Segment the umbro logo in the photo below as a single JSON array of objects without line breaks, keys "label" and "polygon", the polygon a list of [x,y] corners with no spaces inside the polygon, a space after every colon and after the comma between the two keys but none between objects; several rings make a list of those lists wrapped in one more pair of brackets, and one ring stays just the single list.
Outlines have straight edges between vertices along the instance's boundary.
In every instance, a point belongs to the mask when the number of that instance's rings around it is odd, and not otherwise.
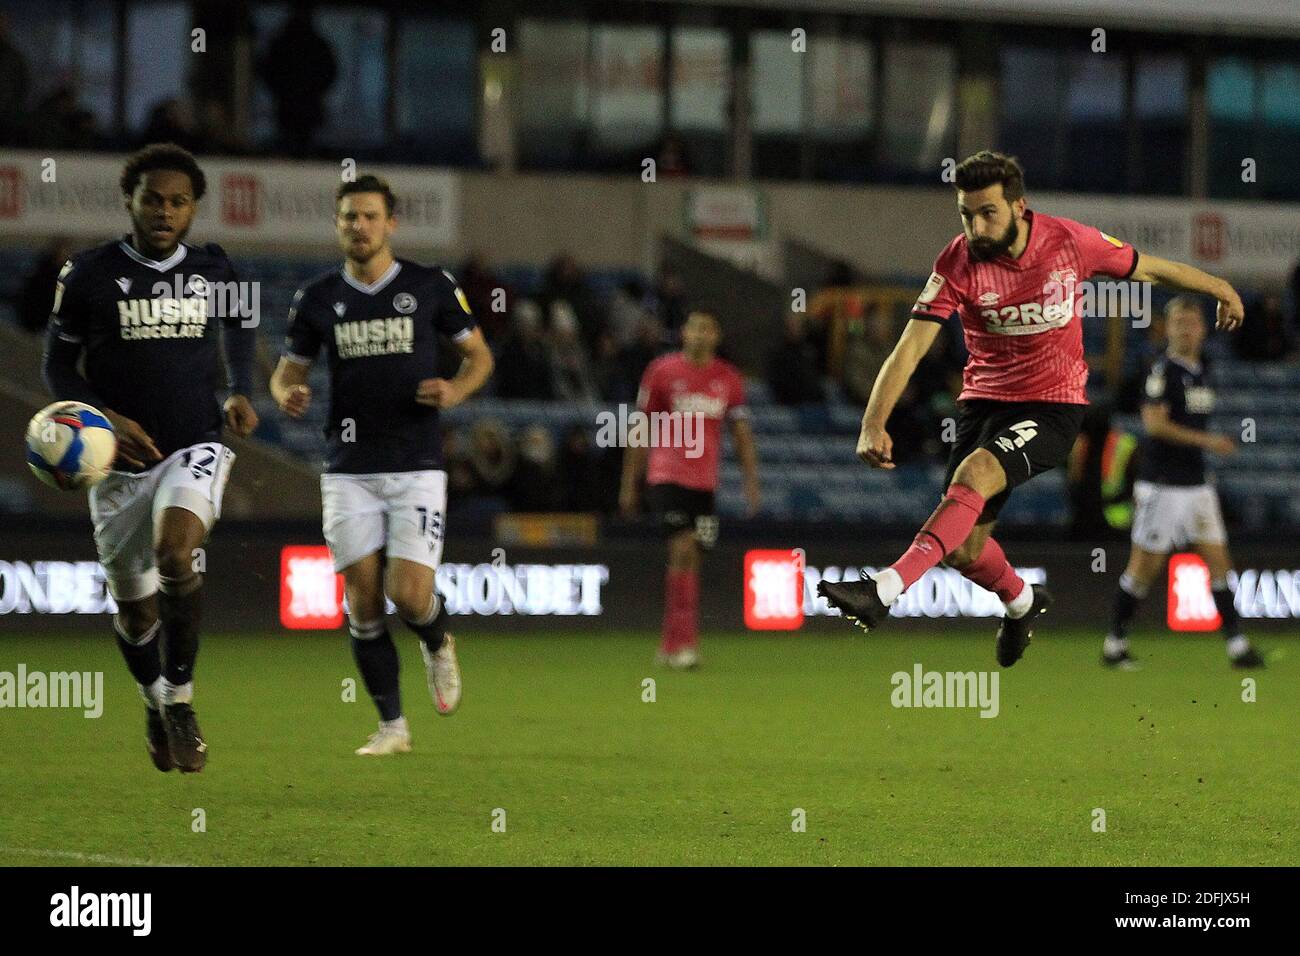
[{"label": "umbro logo", "polygon": [[129,277],[120,277],[115,280],[122,293],[125,294],[129,293],[132,281]]},{"label": "umbro logo", "polygon": [[333,308],[337,316],[341,318],[344,314],[346,309],[344,302],[335,302]]},{"label": "umbro logo", "polygon": [[990,306],[994,305],[998,302],[1000,297],[997,292],[985,292],[979,298],[980,305]]}]

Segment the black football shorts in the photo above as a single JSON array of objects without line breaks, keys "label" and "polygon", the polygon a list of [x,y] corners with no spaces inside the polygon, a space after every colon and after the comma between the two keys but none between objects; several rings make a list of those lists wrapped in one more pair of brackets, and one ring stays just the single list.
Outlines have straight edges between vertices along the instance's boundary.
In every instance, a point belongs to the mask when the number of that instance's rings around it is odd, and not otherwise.
[{"label": "black football shorts", "polygon": [[961,401],[955,442],[950,452],[943,488],[946,492],[960,463],[976,449],[985,448],[998,459],[1006,474],[1008,487],[987,501],[982,514],[983,519],[996,518],[1014,488],[1035,476],[1059,466],[1065,462],[1079,433],[1087,405],[1043,402],[1006,402],[982,399]]},{"label": "black football shorts", "polygon": [[693,489],[669,483],[647,485],[646,502],[649,510],[656,515],[666,536],[671,536],[686,530],[692,530],[702,548],[711,548],[717,540],[718,520],[715,514],[714,491]]}]

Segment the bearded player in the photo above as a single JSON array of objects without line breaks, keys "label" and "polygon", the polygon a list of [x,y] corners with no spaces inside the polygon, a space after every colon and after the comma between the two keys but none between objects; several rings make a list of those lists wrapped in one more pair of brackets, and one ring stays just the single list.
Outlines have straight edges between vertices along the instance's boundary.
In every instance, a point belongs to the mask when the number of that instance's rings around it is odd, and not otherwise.
[{"label": "bearded player", "polygon": [[[704,312],[691,312],[682,328],[683,351],[662,356],[647,366],[639,389],[638,409],[649,417],[653,447],[633,445],[626,450],[620,493],[620,508],[626,517],[637,511],[639,483],[645,473],[647,503],[657,516],[668,538],[665,607],[658,661],[676,669],[698,667],[698,603],[701,551],[715,544],[719,525],[713,507],[722,447],[722,423],[728,422],[744,476],[744,491],[750,515],[756,512],[760,501],[756,454],[739,369],[715,355],[722,334],[717,318]],[[658,428],[657,420],[670,423],[667,429]]]},{"label": "bearded player", "polygon": [[899,595],[942,561],[999,597],[1007,610],[998,629],[996,655],[1000,666],[1009,667],[1021,657],[1031,638],[1034,620],[1052,605],[1046,587],[1027,584],[1016,574],[991,532],[1011,489],[1065,461],[1079,430],[1086,406],[1087,367],[1075,302],[1076,284],[1097,276],[1156,283],[1178,291],[1209,295],[1218,300],[1217,326],[1235,330],[1243,320],[1242,300],[1228,282],[1188,265],[1142,254],[1128,244],[1080,223],[1031,211],[1025,204],[1023,171],[1014,158],[985,150],[964,160],[955,170],[956,200],[964,231],[943,250],[900,338],[876,380],[863,419],[856,453],[872,467],[892,468],[892,441],[884,426],[914,371],[944,323],[956,316],[962,324],[968,353],[955,443],[950,454],[943,499],[907,549],[889,568],[855,582],[818,584],[819,595],[868,632],[882,622]]},{"label": "bearded player", "polygon": [[[81,401],[100,409],[113,425],[119,448],[113,471],[88,493],[96,545],[117,610],[114,622],[117,644],[146,702],[148,752],[159,771],[201,772],[208,752],[193,709],[193,674],[198,651],[202,578],[199,551],[220,514],[223,491],[236,455],[222,444],[222,425],[245,437],[259,422],[249,399],[255,342],[253,327],[237,294],[213,295],[218,288],[234,290],[234,269],[219,245],[193,246],[183,242],[205,191],[205,177],[193,156],[173,144],[154,144],[129,158],[119,179],[132,233],[72,257],[59,273],[44,360],[44,378],[55,398]],[[224,346],[230,394],[222,406],[216,399],[220,375],[219,336]],[[84,377],[77,365],[84,354]]]},{"label": "bearded player", "polygon": [[[400,618],[419,638],[430,690],[439,715],[453,714],[461,698],[461,677],[445,607],[433,584],[443,549],[447,479],[441,460],[438,411],[460,404],[482,386],[492,372],[493,358],[463,293],[448,272],[394,257],[390,242],[397,225],[394,194],[385,180],[368,175],[341,185],[336,194],[336,233],[345,257],[342,267],[312,281],[297,292],[291,308],[287,344],[271,382],[272,395],[285,414],[301,419],[312,400],[308,374],[323,346],[328,357],[331,392],[325,427],[329,458],[322,478],[323,530],[336,570],[344,575],[353,657],[380,715],[379,727],[357,755],[389,755],[411,751],[411,734],[400,700],[398,654],[387,626],[385,596],[393,602]],[[464,360],[451,380],[436,377],[440,334],[449,338]]]}]

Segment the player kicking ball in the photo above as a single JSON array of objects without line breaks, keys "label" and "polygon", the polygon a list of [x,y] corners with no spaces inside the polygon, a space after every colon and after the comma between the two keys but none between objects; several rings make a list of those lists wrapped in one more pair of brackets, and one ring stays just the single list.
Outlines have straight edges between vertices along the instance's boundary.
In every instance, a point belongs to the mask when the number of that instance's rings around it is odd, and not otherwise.
[{"label": "player kicking ball", "polygon": [[[273,397],[285,414],[301,419],[312,400],[307,376],[323,345],[329,361],[330,393],[326,424],[328,459],[322,479],[323,530],[336,570],[344,575],[353,657],[380,715],[379,728],[356,753],[364,756],[410,752],[411,736],[400,700],[398,653],[387,628],[385,596],[393,602],[400,617],[419,638],[430,690],[439,715],[451,715],[461,700],[461,680],[453,636],[446,632],[448,615],[434,584],[443,546],[448,474],[442,468],[438,410],[458,406],[482,386],[494,367],[491,353],[461,290],[448,272],[394,257],[390,242],[396,226],[394,195],[386,181],[368,174],[340,186],[336,194],[336,233],[345,258],[342,268],[313,280],[297,292],[290,310],[287,344],[270,383]],[[450,338],[464,358],[457,375],[449,380],[435,377],[440,334]]]},{"label": "player kicking ball", "polygon": [[[208,749],[193,709],[193,677],[199,642],[202,578],[198,552],[219,517],[223,493],[235,456],[222,442],[222,424],[241,437],[253,432],[259,420],[249,400],[255,332],[236,315],[216,316],[210,304],[233,299],[208,295],[213,283],[234,282],[234,269],[219,245],[196,247],[183,242],[205,191],[205,176],[191,154],[173,144],[154,144],[129,158],[119,180],[133,231],[128,236],[75,255],[59,273],[44,359],[44,379],[56,398],[84,402],[102,410],[114,427],[119,447],[114,470],[88,493],[96,546],[117,611],[114,621],[117,645],[146,703],[146,744],[155,766],[162,771],[200,772],[205,766]],[[221,406],[216,399],[220,375],[219,336],[223,341],[231,394]],[[84,352],[85,376],[77,367]]]},{"label": "player kicking ball", "polygon": [[1208,565],[1212,597],[1220,616],[1230,662],[1235,668],[1263,668],[1264,660],[1243,634],[1226,577],[1232,565],[1226,545],[1226,533],[1216,490],[1206,477],[1205,451],[1226,457],[1237,450],[1233,438],[1206,430],[1216,397],[1207,377],[1201,350],[1206,335],[1205,318],[1195,299],[1179,296],[1166,304],[1168,350],[1153,367],[1146,382],[1142,415],[1145,437],[1140,451],[1138,479],[1134,487],[1135,510],[1131,554],[1116,591],[1111,630],[1103,644],[1102,663],[1117,669],[1135,669],[1127,638],[1129,626],[1172,550],[1190,544]]},{"label": "player kicking ball", "polygon": [[863,419],[856,453],[872,467],[894,468],[886,423],[909,379],[944,323],[956,316],[961,323],[969,356],[964,372],[955,443],[950,453],[943,499],[907,549],[890,567],[856,582],[820,583],[817,591],[850,621],[869,631],[883,622],[896,598],[941,561],[1000,598],[1006,610],[997,634],[996,657],[1002,667],[1014,665],[1029,644],[1035,619],[1049,609],[1052,599],[1045,586],[1027,585],[1015,572],[991,532],[1012,489],[1064,462],[1080,429],[1085,410],[1088,367],[1083,356],[1082,327],[1075,313],[1075,285],[1097,275],[1157,283],[1177,290],[1212,295],[1218,300],[1218,326],[1232,330],[1242,323],[1243,307],[1232,285],[1191,266],[1138,253],[1131,245],[1077,222],[1030,211],[1025,204],[1023,171],[1015,158],[984,150],[964,160],[955,170],[956,200],[964,231],[943,250],[900,338],[876,379]]},{"label": "player kicking ball", "polygon": [[659,357],[646,368],[638,393],[638,409],[648,416],[652,448],[634,444],[626,449],[620,491],[620,509],[629,518],[637,512],[639,482],[646,473],[647,501],[668,538],[665,606],[658,662],[675,669],[689,669],[699,666],[698,627],[699,572],[702,552],[715,544],[719,525],[713,506],[722,447],[722,423],[728,421],[744,476],[744,491],[750,515],[756,512],[760,501],[756,454],[739,369],[715,355],[722,334],[717,318],[704,312],[691,312],[682,328],[682,351]]}]

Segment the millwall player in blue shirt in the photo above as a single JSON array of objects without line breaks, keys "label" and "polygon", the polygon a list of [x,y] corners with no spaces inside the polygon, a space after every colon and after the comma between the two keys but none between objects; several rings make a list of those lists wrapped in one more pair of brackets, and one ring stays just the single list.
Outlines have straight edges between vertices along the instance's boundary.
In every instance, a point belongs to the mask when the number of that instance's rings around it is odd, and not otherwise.
[{"label": "millwall player in blue shirt", "polygon": [[[451,714],[460,702],[461,682],[452,636],[446,632],[447,613],[433,585],[443,546],[447,483],[439,441],[439,410],[460,404],[482,386],[492,372],[493,358],[465,297],[448,272],[394,257],[389,241],[396,227],[394,195],[386,182],[372,175],[341,185],[336,194],[336,232],[345,256],[344,266],[310,282],[297,292],[291,309],[287,344],[271,382],[272,394],[284,413],[300,419],[312,399],[307,373],[324,346],[331,376],[327,422],[328,459],[322,479],[323,529],[336,569],[344,575],[353,656],[380,715],[379,729],[356,753],[377,756],[410,751],[410,732],[400,702],[398,655],[385,622],[385,593],[401,618],[420,639],[430,690],[439,714]],[[439,335],[449,337],[464,359],[451,380],[436,377]]]},{"label": "millwall player in blue shirt", "polygon": [[[195,557],[220,514],[222,496],[235,454],[222,444],[222,424],[240,437],[250,435],[259,420],[250,402],[254,331],[238,307],[224,309],[213,303],[238,303],[233,268],[219,245],[195,246],[183,243],[205,189],[205,177],[192,155],[174,144],[154,144],[127,160],[120,182],[133,231],[127,236],[75,255],[60,271],[44,362],[44,377],[55,398],[81,401],[100,409],[114,426],[119,446],[114,469],[89,495],[96,547],[118,609],[114,622],[119,647],[147,703],[147,747],[158,770],[201,771],[208,750],[194,714],[192,677],[198,649],[202,566]],[[230,396],[218,406],[221,338],[230,375]],[[85,374],[77,368],[84,353]],[[213,295],[218,287],[233,293]]]},{"label": "millwall player in blue shirt", "polygon": [[1136,666],[1129,652],[1127,632],[1142,599],[1146,596],[1173,548],[1192,547],[1207,564],[1213,600],[1220,616],[1230,662],[1238,668],[1264,667],[1264,660],[1243,635],[1227,577],[1231,562],[1217,493],[1207,473],[1204,457],[1206,451],[1225,457],[1237,449],[1232,437],[1207,430],[1215,396],[1207,378],[1201,349],[1206,335],[1206,320],[1195,298],[1178,296],[1166,304],[1168,351],[1153,367],[1146,383],[1142,417],[1145,433],[1140,451],[1138,478],[1134,488],[1135,509],[1131,555],[1116,592],[1111,630],[1104,640],[1102,663],[1120,670]]}]

